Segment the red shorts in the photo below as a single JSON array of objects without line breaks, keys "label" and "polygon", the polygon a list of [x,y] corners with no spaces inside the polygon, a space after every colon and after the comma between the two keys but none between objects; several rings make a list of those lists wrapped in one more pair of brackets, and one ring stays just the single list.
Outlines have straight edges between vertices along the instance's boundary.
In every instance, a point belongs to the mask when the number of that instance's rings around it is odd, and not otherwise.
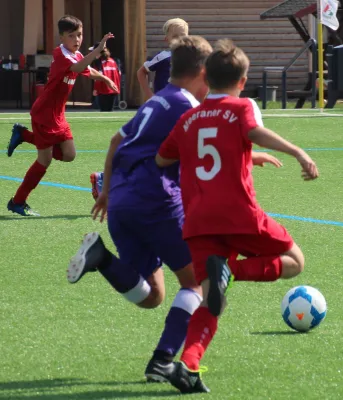
[{"label": "red shorts", "polygon": [[37,123],[32,120],[31,122],[34,135],[35,145],[37,149],[45,149],[61,143],[68,140],[73,140],[72,132],[68,124],[60,131],[55,132],[51,132],[51,128],[48,128],[45,126]]},{"label": "red shorts", "polygon": [[191,254],[196,277],[198,284],[207,278],[206,265],[206,261],[210,255],[217,255],[225,257],[229,259],[232,258],[236,259],[239,254],[245,257],[260,256],[278,256],[290,250],[293,245],[293,239],[284,227],[278,223],[268,215],[264,214],[261,232],[254,234],[229,234],[209,235],[197,236],[186,239]]}]

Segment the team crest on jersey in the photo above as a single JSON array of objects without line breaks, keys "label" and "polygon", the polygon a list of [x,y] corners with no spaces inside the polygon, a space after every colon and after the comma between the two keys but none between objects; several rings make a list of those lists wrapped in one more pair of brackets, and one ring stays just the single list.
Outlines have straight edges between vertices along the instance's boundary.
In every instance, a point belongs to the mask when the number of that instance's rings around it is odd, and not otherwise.
[{"label": "team crest on jersey", "polygon": [[69,79],[69,78],[67,75],[65,78],[64,76],[63,82],[68,84],[69,85],[74,85],[76,80],[74,79]]}]

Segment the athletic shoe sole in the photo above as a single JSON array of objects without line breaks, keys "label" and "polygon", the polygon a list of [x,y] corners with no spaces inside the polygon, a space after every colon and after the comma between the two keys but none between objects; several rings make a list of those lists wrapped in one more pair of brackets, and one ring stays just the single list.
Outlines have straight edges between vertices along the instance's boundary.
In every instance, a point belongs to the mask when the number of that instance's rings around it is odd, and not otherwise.
[{"label": "athletic shoe sole", "polygon": [[97,175],[96,173],[92,173],[90,176],[90,180],[92,187],[92,195],[94,200],[96,201],[99,195],[99,193],[97,189]]},{"label": "athletic shoe sole", "polygon": [[85,273],[91,271],[89,270],[94,270],[94,257],[90,251],[92,247],[100,238],[99,234],[97,232],[93,232],[85,235],[84,239],[80,248],[75,256],[71,260],[69,266],[67,270],[67,278],[70,283],[74,283],[78,282]]},{"label": "athletic shoe sole", "polygon": [[210,256],[207,261],[206,268],[209,280],[209,289],[207,301],[209,310],[212,315],[216,316],[220,315],[225,295],[226,288],[222,289],[221,285],[226,279],[227,283],[227,287],[229,285],[231,277],[231,272],[225,268],[222,261],[216,256]]},{"label": "athletic shoe sole", "polygon": [[170,381],[168,379],[156,374],[145,374],[146,380],[147,378],[147,383],[166,383]]}]

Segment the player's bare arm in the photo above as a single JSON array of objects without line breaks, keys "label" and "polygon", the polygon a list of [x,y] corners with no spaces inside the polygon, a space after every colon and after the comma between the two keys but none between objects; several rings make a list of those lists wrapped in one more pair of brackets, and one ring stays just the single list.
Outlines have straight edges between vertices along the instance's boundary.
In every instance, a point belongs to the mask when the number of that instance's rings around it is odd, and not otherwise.
[{"label": "player's bare arm", "polygon": [[288,154],[296,158],[300,164],[302,168],[302,176],[304,180],[312,180],[317,178],[319,174],[316,164],[306,152],[297,146],[289,142],[278,135],[274,132],[266,128],[262,127],[257,127],[253,129],[248,133],[249,139],[254,143],[262,147],[281,152]]},{"label": "player's bare arm", "polygon": [[111,174],[112,170],[112,163],[114,155],[119,145],[123,139],[123,138],[118,131],[111,139],[110,146],[106,157],[105,164],[102,190],[96,202],[91,211],[94,221],[100,214],[100,222],[104,222],[103,221],[106,215],[107,209],[108,194],[110,185]]},{"label": "player's bare arm", "polygon": [[263,152],[258,152],[252,151],[252,160],[254,165],[258,166],[263,167],[265,163],[269,163],[273,165],[277,168],[281,167],[283,165],[281,161],[275,157],[267,153]]},{"label": "player's bare arm", "polygon": [[156,164],[157,162],[158,167],[162,168],[167,167],[173,164],[179,160],[175,159],[169,159],[161,157],[158,153],[155,158]]},{"label": "player's bare arm", "polygon": [[114,82],[111,79],[104,75],[98,72],[98,71],[91,67],[89,67],[90,73],[90,79],[95,80],[99,80],[103,82],[114,91],[119,92],[118,88]]},{"label": "player's bare arm", "polygon": [[146,101],[147,100],[153,96],[153,93],[149,86],[148,79],[148,72],[144,66],[145,65],[142,65],[137,72],[137,77],[140,85],[144,93]]},{"label": "player's bare arm", "polygon": [[114,38],[114,35],[111,33],[107,33],[103,38],[98,47],[88,54],[81,60],[70,67],[70,70],[74,72],[80,73],[84,71],[92,62],[96,57],[100,55],[101,52],[106,44],[106,40],[111,39],[109,38]]}]

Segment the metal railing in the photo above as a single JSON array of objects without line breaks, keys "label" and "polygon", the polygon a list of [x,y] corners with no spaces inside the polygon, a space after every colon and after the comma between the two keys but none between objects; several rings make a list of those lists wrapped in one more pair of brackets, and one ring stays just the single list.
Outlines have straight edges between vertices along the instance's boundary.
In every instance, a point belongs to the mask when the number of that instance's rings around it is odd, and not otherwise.
[{"label": "metal railing", "polygon": [[317,60],[317,43],[315,39],[311,38],[296,54],[285,67],[277,66],[265,67],[263,71],[262,96],[262,108],[266,110],[267,102],[267,73],[282,73],[282,107],[284,110],[287,106],[287,72],[304,53],[310,48],[312,53],[312,90],[311,96],[312,108],[315,108],[316,102],[316,82]]}]

